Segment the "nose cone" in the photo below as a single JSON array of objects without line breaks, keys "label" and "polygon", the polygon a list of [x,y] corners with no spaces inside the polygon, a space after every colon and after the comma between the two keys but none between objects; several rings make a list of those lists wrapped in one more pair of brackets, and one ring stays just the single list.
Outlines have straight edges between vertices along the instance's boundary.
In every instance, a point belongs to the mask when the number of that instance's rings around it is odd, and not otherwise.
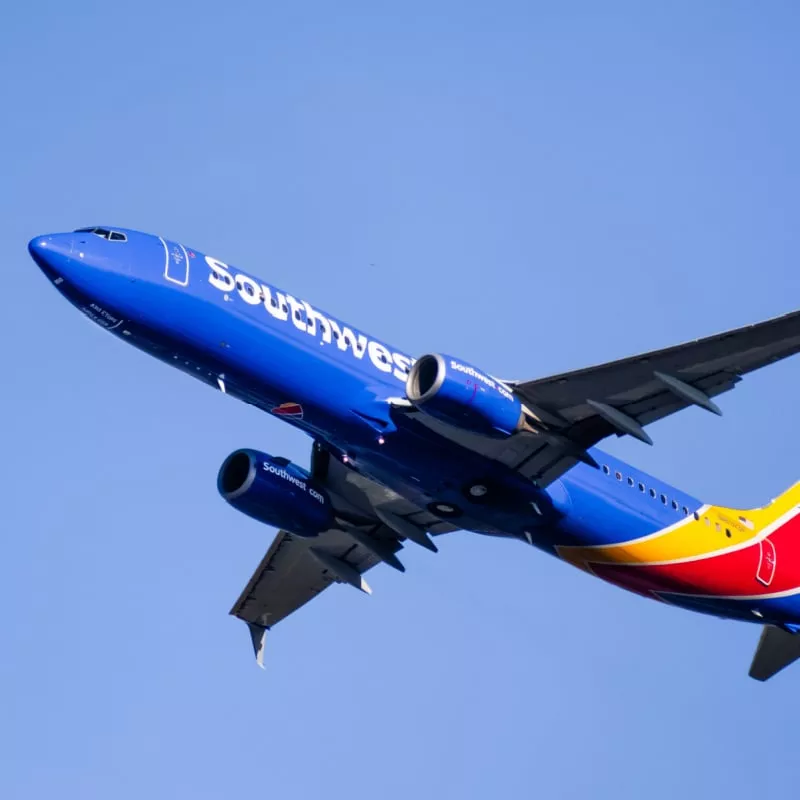
[{"label": "nose cone", "polygon": [[67,265],[72,255],[74,244],[74,235],[65,233],[39,236],[31,240],[28,244],[29,253],[40,268],[48,274],[55,272],[60,274]]}]

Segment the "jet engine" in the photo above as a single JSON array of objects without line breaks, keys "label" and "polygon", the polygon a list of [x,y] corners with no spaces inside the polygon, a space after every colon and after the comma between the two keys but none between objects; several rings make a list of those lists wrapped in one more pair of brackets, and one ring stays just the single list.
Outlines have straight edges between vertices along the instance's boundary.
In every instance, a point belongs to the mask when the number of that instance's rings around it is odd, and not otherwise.
[{"label": "jet engine", "polygon": [[333,526],[334,516],[330,500],[323,488],[316,484],[306,471],[285,459],[250,449],[240,449],[228,456],[220,468],[217,481],[218,489],[223,498],[236,509],[263,523],[286,530],[303,537],[314,537]]},{"label": "jet engine", "polygon": [[406,383],[406,393],[409,401],[420,411],[449,424],[476,433],[497,438],[506,438],[522,428],[524,423],[524,413],[520,400],[500,382],[480,370],[449,356],[437,354],[427,354],[418,359],[411,368]]}]

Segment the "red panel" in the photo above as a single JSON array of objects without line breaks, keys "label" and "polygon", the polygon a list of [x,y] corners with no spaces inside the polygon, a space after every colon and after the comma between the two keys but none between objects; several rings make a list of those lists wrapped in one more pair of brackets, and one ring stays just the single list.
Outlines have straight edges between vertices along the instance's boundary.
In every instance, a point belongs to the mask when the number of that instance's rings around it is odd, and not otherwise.
[{"label": "red panel", "polygon": [[[768,585],[770,593],[788,591],[800,587],[800,516],[795,516],[770,534],[768,538],[737,550],[725,552],[709,557],[699,557],[689,561],[664,565],[631,565],[591,564],[592,571],[600,577],[638,593],[667,592],[729,596],[758,595]],[[777,568],[777,552],[781,555],[781,568]]]},{"label": "red panel", "polygon": [[774,544],[769,538],[764,540],[760,544],[760,559],[757,574],[757,580],[766,586],[770,586],[775,575],[776,561],[776,549]]}]

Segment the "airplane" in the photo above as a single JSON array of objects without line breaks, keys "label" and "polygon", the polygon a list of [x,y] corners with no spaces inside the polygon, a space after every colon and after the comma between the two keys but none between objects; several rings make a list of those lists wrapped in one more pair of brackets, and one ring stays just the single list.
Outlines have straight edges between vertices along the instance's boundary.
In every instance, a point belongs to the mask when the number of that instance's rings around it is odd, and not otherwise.
[{"label": "airplane", "polygon": [[309,469],[252,448],[237,449],[224,460],[217,477],[218,492],[233,508],[279,531],[230,613],[247,623],[258,665],[263,666],[266,632],[335,582],[372,593],[363,574],[379,563],[404,572],[398,553],[409,543],[437,553],[436,537],[458,530],[516,539],[634,593],[691,611],[763,626],[749,675],[763,682],[800,657],[800,482],[760,509],[734,509],[708,504],[596,448],[608,436],[629,436],[652,445],[645,426],[692,405],[721,415],[713,398],[733,388],[744,375],[800,351],[800,311],[691,342],[571,372],[528,380],[503,380],[452,355],[431,353],[415,358],[243,270],[172,240],[124,228],[97,226],[32,238],[27,248],[34,261],[63,296],[97,325],[158,359],[307,433],[313,440]]}]

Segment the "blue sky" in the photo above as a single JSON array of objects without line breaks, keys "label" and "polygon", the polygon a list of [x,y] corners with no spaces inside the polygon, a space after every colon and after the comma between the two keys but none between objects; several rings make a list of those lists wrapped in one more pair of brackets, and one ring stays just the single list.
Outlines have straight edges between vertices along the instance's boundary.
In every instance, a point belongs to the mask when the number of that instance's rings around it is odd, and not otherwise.
[{"label": "blue sky", "polygon": [[[306,437],[147,358],[91,325],[60,298],[26,256],[25,243],[39,233],[105,222],[157,232],[243,266],[411,353],[450,351],[498,375],[529,378],[633,354],[793,310],[798,301],[800,9],[793,2],[622,3],[309,2],[301,3],[17,3],[0,25],[0,164],[0,246],[6,282],[0,297],[0,328],[4,341],[0,537],[0,794],[3,798],[372,797],[746,798],[775,796],[795,784],[799,667],[762,686],[745,677],[758,629],[695,616],[626,594],[520,545],[458,533],[441,541],[439,555],[407,549],[405,576],[380,567],[371,573],[372,598],[337,586],[272,633],[264,674],[252,662],[247,631],[227,613],[274,534],[228,508],[215,492],[216,470],[231,449],[250,445],[308,464]],[[655,448],[620,440],[608,448],[704,500],[745,507],[763,503],[798,479],[797,360],[755,374],[722,401],[723,420],[694,409],[651,427]]]}]

